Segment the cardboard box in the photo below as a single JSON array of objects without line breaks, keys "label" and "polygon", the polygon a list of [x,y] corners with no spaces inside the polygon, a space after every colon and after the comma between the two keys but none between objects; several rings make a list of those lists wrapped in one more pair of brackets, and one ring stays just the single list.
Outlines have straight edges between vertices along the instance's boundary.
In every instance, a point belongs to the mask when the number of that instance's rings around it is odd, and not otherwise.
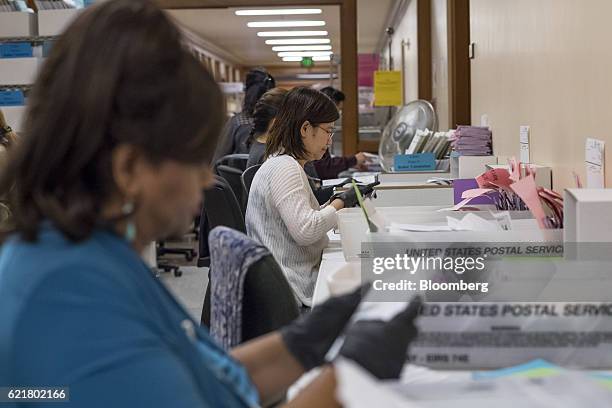
[{"label": "cardboard box", "polygon": [[[546,187],[544,188],[552,189],[552,171],[551,167],[534,164],[529,164],[530,166],[535,167],[536,171],[536,175],[535,180],[537,186]],[[498,164],[494,165],[487,165],[486,170],[497,168],[504,168],[510,171],[510,166],[507,164]],[[525,164],[521,163],[521,169],[522,175],[525,175]]]},{"label": "cardboard box", "polygon": [[0,38],[31,37],[38,35],[36,15],[34,13],[24,12],[2,12],[0,15]]},{"label": "cardboard box", "polygon": [[612,189],[566,189],[564,192],[564,242],[574,243],[575,242],[612,242]]},{"label": "cardboard box", "polygon": [[41,66],[42,59],[32,57],[30,58],[18,58],[0,59],[0,85],[29,85],[34,83],[40,64]]},{"label": "cardboard box", "polygon": [[450,163],[451,161],[450,168],[451,177],[461,179],[474,178],[486,171],[486,165],[491,164],[497,164],[498,162],[496,156],[457,156],[455,157],[451,156]]},{"label": "cardboard box", "polygon": [[0,108],[4,114],[6,120],[8,124],[15,132],[19,133],[23,130],[25,111],[26,110],[25,106],[5,106]]},{"label": "cardboard box", "polygon": [[76,9],[59,9],[57,10],[40,10],[38,13],[38,28],[39,36],[57,36],[61,34],[69,24],[78,14],[82,10]]}]

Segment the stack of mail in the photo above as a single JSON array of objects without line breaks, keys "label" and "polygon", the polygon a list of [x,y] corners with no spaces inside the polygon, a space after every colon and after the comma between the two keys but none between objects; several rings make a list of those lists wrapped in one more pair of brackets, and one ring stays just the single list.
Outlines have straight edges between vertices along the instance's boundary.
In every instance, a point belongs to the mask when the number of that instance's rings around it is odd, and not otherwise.
[{"label": "stack of mail", "polygon": [[488,127],[468,126],[458,126],[456,131],[454,133],[452,145],[454,150],[461,155],[468,156],[486,156],[492,154],[492,135],[491,131]]},{"label": "stack of mail", "polygon": [[442,159],[450,153],[451,132],[434,132],[427,129],[422,130],[418,129],[416,132],[414,137],[405,152],[405,154],[432,153],[436,159]]}]

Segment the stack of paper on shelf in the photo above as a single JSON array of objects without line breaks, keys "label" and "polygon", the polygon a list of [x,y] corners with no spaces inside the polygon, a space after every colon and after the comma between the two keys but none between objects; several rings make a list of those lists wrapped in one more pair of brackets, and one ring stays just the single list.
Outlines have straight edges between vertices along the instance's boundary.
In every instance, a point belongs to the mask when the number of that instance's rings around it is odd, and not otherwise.
[{"label": "stack of paper on shelf", "polygon": [[456,131],[454,132],[452,144],[453,149],[462,155],[471,156],[486,156],[492,154],[492,133],[488,127],[468,126],[458,126]]}]

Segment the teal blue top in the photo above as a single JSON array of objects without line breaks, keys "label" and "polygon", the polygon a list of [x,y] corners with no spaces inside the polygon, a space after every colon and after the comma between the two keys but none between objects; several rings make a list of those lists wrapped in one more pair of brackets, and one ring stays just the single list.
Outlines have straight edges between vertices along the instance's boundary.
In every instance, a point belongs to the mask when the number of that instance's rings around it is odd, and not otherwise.
[{"label": "teal blue top", "polygon": [[[60,232],[47,224],[41,230],[37,242],[29,243],[13,238],[3,245],[0,252],[0,386],[68,386],[70,402],[56,405],[64,407],[174,407],[241,407],[258,406],[258,395],[244,368],[213,342],[206,331],[199,326],[155,277],[125,240],[108,231],[98,229],[86,242],[74,243],[66,240]],[[42,402],[43,407],[56,406]]]}]

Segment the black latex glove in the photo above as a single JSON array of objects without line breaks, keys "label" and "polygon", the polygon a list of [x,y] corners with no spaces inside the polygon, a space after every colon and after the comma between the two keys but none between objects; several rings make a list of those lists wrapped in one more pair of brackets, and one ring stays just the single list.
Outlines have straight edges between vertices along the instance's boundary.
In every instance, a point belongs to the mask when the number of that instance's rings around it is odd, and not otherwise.
[{"label": "black latex glove", "polygon": [[[335,194],[331,199],[332,200],[336,198],[341,199],[344,203],[344,208],[348,208],[356,206],[358,202],[357,196],[355,190],[351,184],[346,191],[339,193]],[[374,186],[378,185],[380,182],[376,182],[366,185],[358,185],[358,188],[363,198],[371,195],[374,190]]]},{"label": "black latex glove", "polygon": [[334,192],[334,191],[333,187],[323,187],[321,188],[313,191],[319,205],[323,205],[329,201]]},{"label": "black latex glove", "polygon": [[362,290],[367,291],[369,285],[365,285],[348,294],[331,298],[315,308],[310,312],[301,316],[294,322],[280,330],[281,335],[290,353],[298,360],[305,370],[309,370],[324,363],[326,353],[339,335],[344,329],[362,299]]},{"label": "black latex glove", "polygon": [[416,337],[417,331],[414,322],[421,305],[421,298],[415,297],[405,309],[387,322],[380,320],[369,320],[357,321],[348,328],[345,334],[345,340],[340,350],[339,354],[356,362],[379,379],[398,379],[406,360],[409,343]]}]

